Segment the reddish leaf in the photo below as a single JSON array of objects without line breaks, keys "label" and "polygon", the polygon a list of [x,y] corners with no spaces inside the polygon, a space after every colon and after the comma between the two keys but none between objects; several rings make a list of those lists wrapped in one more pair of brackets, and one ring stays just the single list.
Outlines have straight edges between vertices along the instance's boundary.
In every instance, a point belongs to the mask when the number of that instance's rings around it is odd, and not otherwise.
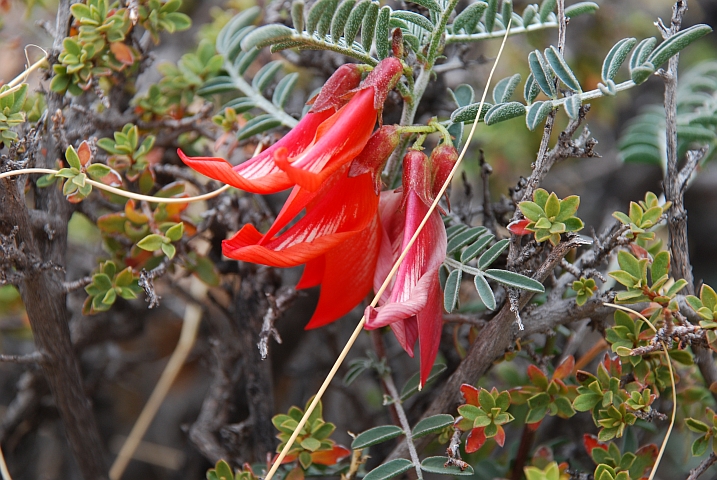
[{"label": "reddish leaf", "polygon": [[468,384],[463,384],[460,389],[467,404],[476,406],[480,406],[479,399],[478,400],[479,391],[478,389]]},{"label": "reddish leaf", "polygon": [[507,229],[512,233],[516,235],[528,235],[533,233],[525,228],[531,221],[527,219],[523,219],[521,220],[517,220],[512,222],[507,225]]},{"label": "reddish leaf", "polygon": [[548,385],[548,380],[546,376],[539,368],[534,365],[529,365],[527,372],[528,376],[530,380],[534,385],[539,387],[543,389],[546,389]]},{"label": "reddish leaf", "polygon": [[288,473],[284,478],[284,480],[304,480],[305,476],[303,469],[298,465]]},{"label": "reddish leaf", "polygon": [[111,42],[110,45],[110,49],[112,53],[119,62],[125,65],[132,65],[134,62],[134,55],[130,47],[125,44],[121,42]]},{"label": "reddish leaf", "polygon": [[575,365],[574,356],[570,355],[563,360],[556,368],[553,374],[553,379],[563,379],[571,375]]},{"label": "reddish leaf", "polygon": [[588,453],[592,456],[591,452],[595,448],[600,448],[608,452],[608,447],[606,443],[600,442],[596,436],[591,434],[584,434],[583,439],[583,443],[585,448]]},{"label": "reddish leaf", "polygon": [[87,141],[82,141],[80,145],[77,150],[77,154],[79,158],[80,162],[82,166],[87,166],[91,162],[92,158],[92,154],[89,145]]},{"label": "reddish leaf", "polygon": [[340,445],[334,445],[333,450],[322,451],[318,451],[311,454],[311,458],[313,463],[321,465],[334,465],[341,459],[346,457],[351,454],[350,450]]},{"label": "reddish leaf", "polygon": [[125,206],[125,215],[132,223],[137,224],[144,224],[148,222],[148,217],[145,215],[134,209],[134,204],[135,206],[134,200],[129,199]]},{"label": "reddish leaf", "polygon": [[611,359],[608,353],[606,353],[603,360],[603,364],[605,368],[609,373],[612,377],[618,377],[618,378],[622,376],[622,369],[621,362],[619,356],[617,356],[613,359]]},{"label": "reddish leaf", "polygon": [[118,187],[122,185],[122,179],[118,172],[110,168],[111,171],[106,175],[100,178],[99,181],[104,184],[114,187]]},{"label": "reddish leaf", "polygon": [[505,432],[502,426],[498,426],[497,434],[493,437],[497,444],[501,447],[503,447],[505,442]]},{"label": "reddish leaf", "polygon": [[486,439],[483,426],[482,427],[472,429],[467,438],[465,446],[466,453],[473,453],[479,449],[485,443]]},{"label": "reddish leaf", "polygon": [[646,249],[634,243],[630,243],[629,246],[633,254],[638,260],[645,259],[649,258],[649,254]]},{"label": "reddish leaf", "polygon": [[542,420],[532,423],[526,423],[526,425],[531,431],[536,432],[543,420],[541,419]]}]

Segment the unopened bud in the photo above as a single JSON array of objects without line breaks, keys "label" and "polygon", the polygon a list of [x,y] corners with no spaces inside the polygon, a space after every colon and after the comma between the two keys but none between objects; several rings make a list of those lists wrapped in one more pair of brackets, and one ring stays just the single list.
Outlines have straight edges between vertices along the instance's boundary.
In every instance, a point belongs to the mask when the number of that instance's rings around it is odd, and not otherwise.
[{"label": "unopened bud", "polygon": [[447,144],[443,144],[433,149],[430,157],[432,169],[432,182],[431,193],[433,198],[435,198],[448,178],[459,156],[456,148],[452,145]]},{"label": "unopened bud", "polygon": [[403,159],[403,179],[402,177],[404,202],[409,191],[414,191],[423,201],[427,206],[431,203],[429,198],[430,188],[430,181],[429,158],[421,151],[409,149]]},{"label": "unopened bud", "polygon": [[364,148],[354,160],[351,164],[348,175],[350,177],[356,177],[366,173],[370,173],[374,182],[375,191],[378,195],[381,189],[381,178],[380,173],[389,157],[398,145],[400,138],[400,134],[396,125],[384,125],[375,132],[372,135]]},{"label": "unopened bud", "polygon": [[355,88],[359,85],[364,68],[356,64],[344,64],[326,81],[319,94],[308,101],[307,104],[312,105],[310,112],[315,113],[321,112],[331,108],[338,109],[346,103],[345,95]]},{"label": "unopened bud", "polygon": [[402,32],[400,28],[395,28],[392,33],[392,48],[393,56],[402,60],[405,56],[404,45],[403,40],[403,36]]}]

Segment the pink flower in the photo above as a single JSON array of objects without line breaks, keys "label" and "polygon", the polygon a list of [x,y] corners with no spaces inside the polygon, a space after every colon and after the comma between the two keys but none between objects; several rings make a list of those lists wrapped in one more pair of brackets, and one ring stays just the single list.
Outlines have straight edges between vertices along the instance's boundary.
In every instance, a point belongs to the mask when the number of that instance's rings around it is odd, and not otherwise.
[{"label": "pink flower", "polygon": [[[414,353],[414,344],[418,339],[420,352],[420,385],[425,384],[438,352],[443,322],[442,315],[442,294],[439,282],[439,270],[445,257],[446,247],[446,234],[443,222],[438,211],[433,211],[423,229],[412,246],[386,291],[380,298],[378,308],[366,307],[366,329],[373,329],[390,325],[398,341],[411,357]],[[404,156],[403,192],[383,192],[380,199],[379,212],[383,228],[382,240],[374,280],[374,289],[378,290],[396,261],[428,211],[433,193],[432,177],[447,177],[435,173],[444,169],[433,167],[426,155],[419,151],[411,150]],[[443,161],[439,157],[433,165]]]}]

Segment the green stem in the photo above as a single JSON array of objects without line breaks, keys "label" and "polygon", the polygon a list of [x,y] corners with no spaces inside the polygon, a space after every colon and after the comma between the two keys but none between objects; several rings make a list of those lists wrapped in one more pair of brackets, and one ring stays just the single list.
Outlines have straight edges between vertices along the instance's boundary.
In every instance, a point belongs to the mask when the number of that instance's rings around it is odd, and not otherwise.
[{"label": "green stem", "polygon": [[277,119],[285,126],[289,128],[295,127],[299,122],[284,111],[284,110],[277,107],[258,92],[235,70],[231,62],[225,61],[225,68],[229,74],[235,86],[240,90],[248,97],[252,99],[257,107],[273,116]]},{"label": "green stem", "polygon": [[[462,43],[467,42],[476,42],[489,39],[500,38],[506,35],[505,29],[497,31],[476,33],[472,34],[446,34],[446,44]],[[512,27],[509,33],[509,36],[531,32],[549,28],[556,28],[559,24],[556,22],[546,22],[541,24],[533,24],[527,27]]]},{"label": "green stem", "polygon": [[458,269],[475,276],[483,276],[483,272],[477,268],[471,267],[453,259],[449,257],[446,257],[443,263],[448,266]]}]

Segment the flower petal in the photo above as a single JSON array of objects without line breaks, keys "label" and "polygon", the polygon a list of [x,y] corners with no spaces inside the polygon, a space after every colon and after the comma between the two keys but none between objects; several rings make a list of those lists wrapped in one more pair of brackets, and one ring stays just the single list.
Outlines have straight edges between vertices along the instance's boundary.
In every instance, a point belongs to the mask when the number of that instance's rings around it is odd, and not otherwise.
[{"label": "flower petal", "polygon": [[[239,260],[279,267],[297,266],[319,257],[368,226],[374,219],[378,204],[378,198],[374,193],[370,176],[366,175],[349,179],[344,171],[343,177],[322,196],[320,202],[307,205],[307,214],[283,233],[275,237],[260,234],[252,225],[246,225],[232,238],[223,242],[223,252],[226,256]],[[271,231],[276,230],[274,225]]]},{"label": "flower petal", "polygon": [[349,312],[364,299],[371,289],[378,252],[380,231],[380,225],[377,214],[373,222],[365,229],[328,252],[325,256],[325,266],[318,305],[310,321],[305,328],[310,329],[320,327],[336,320]]},{"label": "flower petal", "polygon": [[291,187],[295,183],[274,163],[274,155],[277,150],[284,149],[289,156],[299,155],[311,144],[320,125],[334,114],[334,110],[330,109],[317,113],[309,113],[286,135],[276,143],[256,156],[237,166],[232,166],[227,160],[217,157],[188,157],[179,149],[178,153],[183,162],[193,169],[204,175],[248,192],[262,194],[275,193]]},{"label": "flower petal", "polygon": [[291,181],[309,190],[314,191],[320,189],[323,182],[337,170],[355,158],[364,148],[370,137],[376,122],[377,112],[373,105],[373,89],[365,89],[360,91],[341,109],[319,126],[314,142],[298,155],[294,155],[289,152],[276,152],[274,159],[277,166],[286,172]]}]

